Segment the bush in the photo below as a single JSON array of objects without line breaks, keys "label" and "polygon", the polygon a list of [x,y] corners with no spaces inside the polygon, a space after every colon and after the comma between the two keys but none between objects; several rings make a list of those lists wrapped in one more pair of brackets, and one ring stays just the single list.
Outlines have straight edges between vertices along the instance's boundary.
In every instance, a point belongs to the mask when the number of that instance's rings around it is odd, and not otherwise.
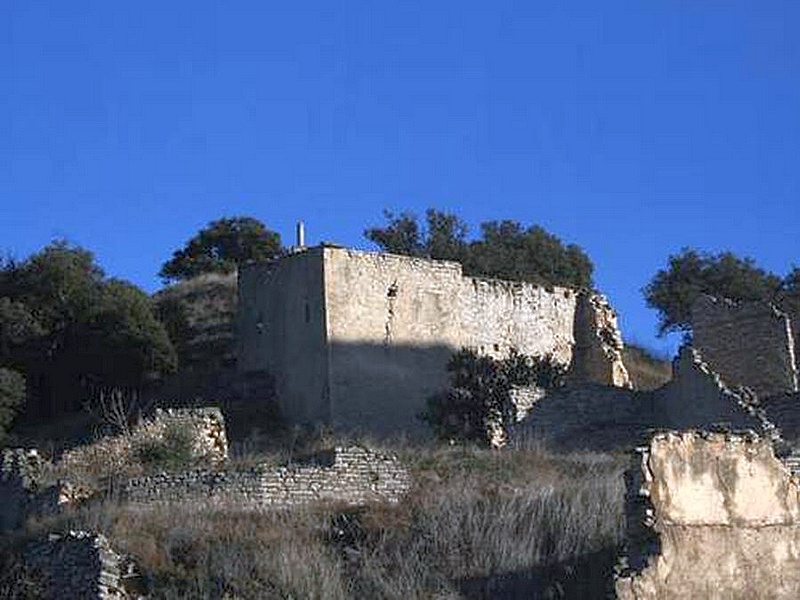
[{"label": "bush", "polygon": [[135,454],[142,466],[150,470],[166,470],[171,471],[189,467],[193,460],[194,455],[193,451],[194,445],[191,427],[181,423],[169,423],[163,432],[163,436],[149,439],[141,442],[136,449]]},{"label": "bush", "polygon": [[24,403],[26,395],[26,384],[24,376],[16,371],[6,368],[0,367],[0,442],[4,439],[8,429],[10,426],[19,409]]},{"label": "bush", "polygon": [[419,417],[430,424],[440,439],[488,443],[491,427],[498,425],[505,431],[515,421],[516,407],[511,396],[512,388],[535,385],[548,389],[563,386],[566,369],[550,356],[536,357],[525,356],[514,351],[504,360],[497,360],[487,356],[478,356],[473,350],[463,349],[450,358],[447,369],[451,374],[451,387],[430,397],[427,402],[427,410]]}]

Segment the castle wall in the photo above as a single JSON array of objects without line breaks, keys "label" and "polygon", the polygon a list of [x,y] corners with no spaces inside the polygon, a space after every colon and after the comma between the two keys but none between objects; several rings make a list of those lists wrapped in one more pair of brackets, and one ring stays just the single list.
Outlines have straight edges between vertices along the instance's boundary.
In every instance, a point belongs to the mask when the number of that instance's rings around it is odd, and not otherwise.
[{"label": "castle wall", "polygon": [[[774,455],[769,441],[759,437],[688,432],[662,434],[653,438],[641,464],[641,477],[628,479],[633,487],[643,482],[641,506],[628,506],[634,517],[629,523],[629,562],[634,568],[616,581],[617,597],[622,600],[704,598],[746,599],[753,598],[789,599],[800,597],[800,492],[798,481]],[[643,526],[637,519],[648,514],[648,524],[660,542],[650,548],[654,555],[640,557],[635,555],[642,546]]]},{"label": "castle wall", "polygon": [[[246,267],[240,275],[241,371],[266,370],[276,375],[276,392],[289,422],[330,424],[338,428],[363,429],[380,434],[428,431],[417,415],[425,410],[427,397],[448,387],[447,361],[462,346],[498,358],[505,358],[512,348],[522,353],[539,356],[549,354],[565,365],[572,363],[576,337],[582,339],[580,350],[588,364],[575,368],[576,377],[618,385],[627,385],[615,315],[602,297],[590,294],[582,312],[583,319],[575,318],[580,294],[565,288],[544,288],[528,283],[464,277],[459,263],[320,246],[289,256],[271,265]],[[303,305],[310,309],[310,323],[303,322]],[[589,330],[577,333],[575,326]]]},{"label": "castle wall", "polygon": [[704,358],[729,386],[747,386],[762,396],[798,390],[798,375],[794,350],[794,340],[789,317],[767,303],[749,302],[736,303],[703,295],[694,303],[692,310],[693,345],[700,350]]},{"label": "castle wall", "polygon": [[383,434],[401,430],[422,431],[425,425],[415,416],[425,409],[425,398],[447,386],[446,365],[452,351],[460,346],[460,319],[458,298],[461,288],[461,267],[456,263],[426,260],[387,254],[368,253],[325,247],[325,292],[327,301],[330,354],[330,385],[333,425],[350,429],[361,427]]},{"label": "castle wall", "polygon": [[654,395],[650,393],[635,392],[629,389],[595,384],[583,384],[547,391],[545,395],[534,403],[525,419],[511,428],[508,438],[510,447],[522,448],[543,444],[550,448],[565,451],[607,451],[635,447],[647,439],[648,431],[657,426],[658,415],[654,414]]},{"label": "castle wall", "polygon": [[749,412],[746,405],[748,398],[729,388],[726,384],[705,360],[705,356],[691,346],[682,346],[673,364],[673,378],[669,383],[655,392],[656,402],[656,413],[659,417],[661,427],[674,429],[701,428],[720,426],[732,429],[761,429],[761,424],[755,416]]},{"label": "castle wall", "polygon": [[380,434],[400,430],[423,431],[427,428],[416,416],[426,409],[426,398],[448,386],[446,365],[453,352],[464,346],[497,358],[506,357],[512,348],[529,355],[551,354],[562,363],[569,364],[572,354],[577,294],[566,288],[547,289],[527,283],[464,277],[458,263],[325,247],[325,293],[327,301],[330,354],[330,389],[334,425],[352,428],[355,423]]},{"label": "castle wall", "polygon": [[328,389],[328,351],[326,343],[326,316],[323,291],[322,248],[312,248],[271,263],[245,266],[240,273],[237,331],[239,339],[239,370],[246,373],[265,371],[275,376],[275,386],[283,414],[293,423],[310,423],[329,420],[330,411]]},{"label": "castle wall", "polygon": [[577,293],[566,288],[544,288],[529,283],[466,277],[461,279],[460,289],[457,297],[460,315],[460,345],[475,349],[480,353],[500,358],[506,357],[512,348],[523,354],[535,356],[550,354],[558,361],[566,365],[571,361],[574,342],[574,328]]}]

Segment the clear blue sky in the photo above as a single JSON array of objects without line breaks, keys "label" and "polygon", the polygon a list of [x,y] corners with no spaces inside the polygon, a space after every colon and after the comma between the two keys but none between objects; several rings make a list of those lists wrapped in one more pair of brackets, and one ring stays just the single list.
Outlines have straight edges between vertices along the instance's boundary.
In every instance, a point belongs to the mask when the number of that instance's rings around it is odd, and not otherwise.
[{"label": "clear blue sky", "polygon": [[364,247],[363,228],[382,222],[382,209],[423,211],[429,205],[457,212],[475,229],[482,220],[509,218],[537,224],[586,249],[596,264],[596,282],[619,308],[625,336],[664,350],[673,344],[655,339],[656,314],[645,307],[639,290],[670,255],[685,246],[750,255],[765,267],[783,274],[800,259],[800,3],[793,0],[682,0],[546,2],[374,2],[133,2],[4,0],[0,16],[0,249],[22,258],[59,236],[93,250],[106,271],[155,291],[160,264],[208,221],[230,214],[259,217],[291,243],[296,219],[307,221],[308,238]]}]

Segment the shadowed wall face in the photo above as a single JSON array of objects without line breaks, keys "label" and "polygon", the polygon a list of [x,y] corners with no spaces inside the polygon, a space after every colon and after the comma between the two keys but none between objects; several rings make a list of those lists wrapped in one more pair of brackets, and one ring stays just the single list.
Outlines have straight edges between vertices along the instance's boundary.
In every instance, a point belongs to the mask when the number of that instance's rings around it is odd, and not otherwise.
[{"label": "shadowed wall face", "polygon": [[702,353],[703,357],[729,386],[746,386],[752,388],[759,396],[798,391],[798,376],[791,323],[788,316],[767,303],[749,302],[738,303],[705,295],[698,298],[692,308],[693,345]]},{"label": "shadowed wall face", "polygon": [[414,434],[428,429],[417,417],[426,407],[426,398],[448,386],[447,363],[452,353],[463,346],[499,358],[506,357],[512,348],[531,356],[549,353],[566,365],[572,358],[573,333],[576,293],[560,288],[551,291],[526,283],[464,278],[459,264],[448,262],[330,248],[324,248],[324,271],[330,365],[330,389],[333,423],[336,427],[362,428],[382,435],[402,430]]},{"label": "shadowed wall face", "polygon": [[330,409],[328,387],[328,356],[323,283],[322,248],[314,248],[288,257],[275,264],[258,264],[245,267],[240,274],[239,303],[237,330],[239,341],[239,370],[245,372],[265,371],[273,375],[282,413],[290,422],[301,423],[330,422]]}]

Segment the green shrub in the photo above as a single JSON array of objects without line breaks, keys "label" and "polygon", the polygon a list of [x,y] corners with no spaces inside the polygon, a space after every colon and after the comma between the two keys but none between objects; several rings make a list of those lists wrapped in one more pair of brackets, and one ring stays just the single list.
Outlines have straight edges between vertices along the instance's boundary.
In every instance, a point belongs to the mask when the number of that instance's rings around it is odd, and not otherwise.
[{"label": "green shrub", "polygon": [[193,451],[194,445],[192,429],[187,425],[180,423],[170,423],[166,425],[162,436],[148,439],[139,443],[135,451],[136,456],[139,461],[146,469],[155,470],[177,470],[191,466],[193,459]]},{"label": "green shrub", "polygon": [[26,395],[26,384],[24,376],[16,371],[6,368],[0,367],[0,443],[5,438],[7,431],[11,424],[19,409],[24,403]]},{"label": "green shrub", "polygon": [[499,360],[486,356],[479,356],[473,350],[462,349],[451,358],[447,367],[451,377],[451,387],[430,397],[427,402],[427,410],[419,417],[430,424],[439,439],[468,441],[487,443],[490,425],[495,422],[505,430],[515,419],[516,409],[510,393],[513,388],[534,385],[548,389],[563,386],[566,369],[549,355],[538,357],[526,356],[513,351],[507,359]]}]

